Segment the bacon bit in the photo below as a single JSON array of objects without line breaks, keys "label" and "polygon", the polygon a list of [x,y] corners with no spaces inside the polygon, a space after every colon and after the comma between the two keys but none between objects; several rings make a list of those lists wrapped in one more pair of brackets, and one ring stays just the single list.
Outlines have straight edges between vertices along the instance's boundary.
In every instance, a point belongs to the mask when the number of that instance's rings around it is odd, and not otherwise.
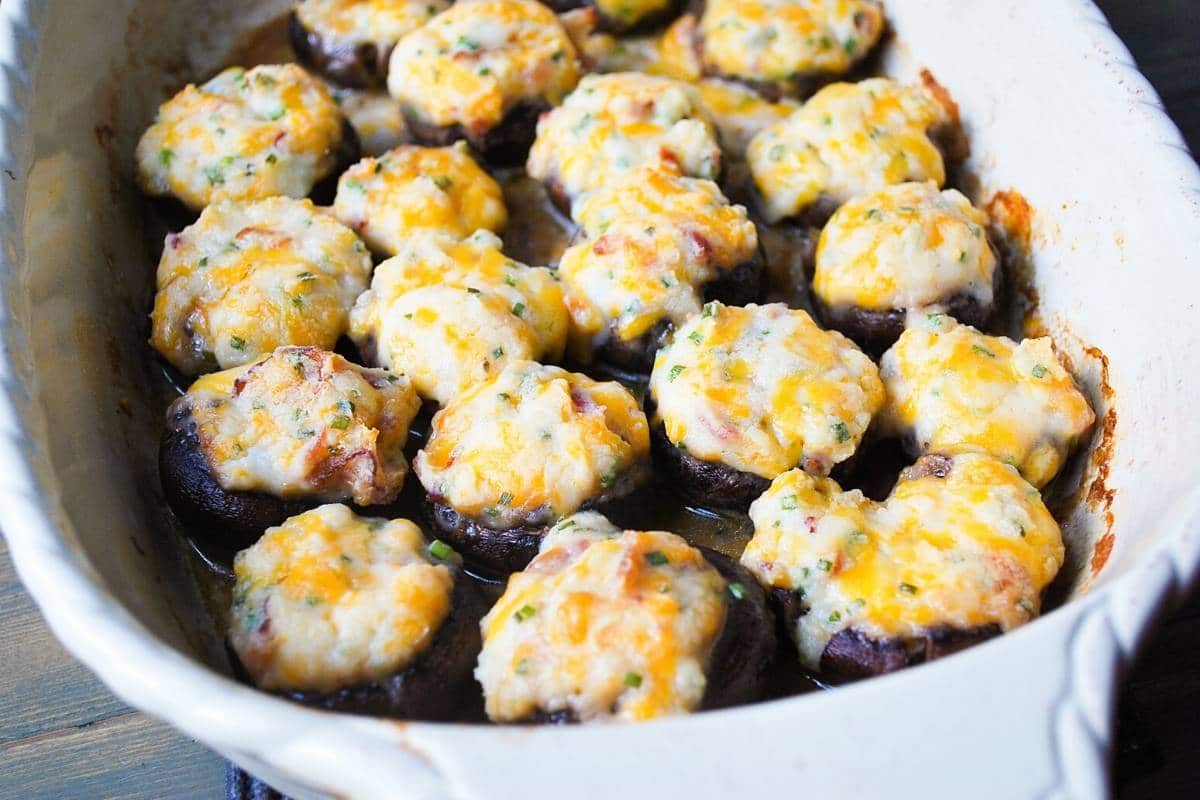
[{"label": "bacon bit", "polygon": [[804,471],[813,475],[824,476],[828,474],[832,466],[826,458],[821,456],[811,455],[813,456],[805,456],[801,465]]},{"label": "bacon bit", "polygon": [[166,246],[173,250],[179,248],[182,238],[179,234],[171,233],[166,236]]},{"label": "bacon bit", "polygon": [[257,226],[249,226],[242,229],[235,235],[235,239],[240,240],[245,237],[258,236],[268,240],[269,246],[282,247],[291,241],[292,237],[279,231],[269,228]]},{"label": "bacon bit", "polygon": [[597,255],[605,255],[611,252],[615,249],[615,243],[612,237],[607,234],[603,234],[597,239],[593,245],[593,252]]},{"label": "bacon bit", "polygon": [[560,573],[568,566],[577,560],[590,545],[587,540],[577,539],[569,542],[554,549],[538,555],[526,568],[526,572],[544,575],[552,575]]},{"label": "bacon bit", "polygon": [[700,259],[706,262],[711,260],[713,249],[711,244],[706,237],[697,231],[693,230],[688,230],[686,234],[698,251]]},{"label": "bacon bit", "polygon": [[815,534],[819,517],[812,515],[804,517],[804,523],[810,534]]},{"label": "bacon bit", "polygon": [[681,165],[677,155],[666,146],[660,147],[659,157],[663,164],[677,172],[681,172]]},{"label": "bacon bit", "polygon": [[275,137],[272,142],[272,147],[277,145],[286,137],[287,133],[286,131],[280,131]]},{"label": "bacon bit", "polygon": [[588,413],[597,407],[590,397],[582,393],[576,389],[572,389],[570,395],[573,406],[576,411],[580,413]]},{"label": "bacon bit", "polygon": [[737,429],[727,422],[716,420],[706,415],[701,417],[700,421],[702,426],[718,439],[722,441],[728,441],[732,439],[737,435]]}]

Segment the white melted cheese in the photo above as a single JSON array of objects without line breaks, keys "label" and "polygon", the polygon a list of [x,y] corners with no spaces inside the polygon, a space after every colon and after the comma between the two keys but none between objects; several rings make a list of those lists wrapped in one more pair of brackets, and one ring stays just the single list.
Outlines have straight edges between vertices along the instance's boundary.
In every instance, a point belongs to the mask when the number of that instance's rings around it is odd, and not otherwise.
[{"label": "white melted cheese", "polygon": [[519,721],[537,713],[572,712],[580,721],[641,720],[694,711],[701,704],[707,684],[706,673],[711,652],[726,620],[727,583],[697,550],[676,534],[658,531],[620,531],[599,514],[584,511],[561,522],[544,538],[538,555],[524,571],[511,576],[504,594],[482,622],[483,644],[475,676],[484,689],[488,717],[497,722]]},{"label": "white melted cheese", "polygon": [[697,28],[703,40],[702,55],[705,68],[720,75],[764,83],[785,82],[800,76],[845,73],[875,46],[884,28],[883,9],[875,0],[707,0]]},{"label": "white melted cheese", "polygon": [[235,577],[229,643],[258,686],[270,690],[311,690],[329,692],[366,681],[382,680],[406,668],[427,650],[450,611],[455,576],[448,567],[429,555],[421,530],[410,521],[358,517],[344,505],[326,505],[287,520],[283,525],[269,529],[254,546],[237,554],[234,564]]},{"label": "white melted cheese", "polygon": [[448,0],[304,0],[295,7],[296,16],[305,29],[319,35],[324,41],[326,50],[336,48],[350,50],[366,45],[374,45],[378,52],[385,53],[403,36],[427,23],[432,17],[449,6]]},{"label": "white melted cheese", "polygon": [[821,232],[816,254],[812,289],[816,296],[829,306],[855,306],[870,310],[923,309],[940,304],[957,295],[972,298],[985,308],[993,302],[995,272],[998,263],[985,234],[986,215],[955,189],[941,191],[931,182],[899,184],[847,202],[833,215]]},{"label": "white melted cheese", "polygon": [[278,197],[254,202],[224,201],[208,206],[193,225],[167,236],[158,268],[151,343],[159,353],[184,374],[192,375],[253,362],[282,345],[313,345],[331,350],[347,325],[349,311],[356,297],[366,289],[373,264],[365,246],[352,231],[317,209],[310,201]]},{"label": "white melted cheese", "polygon": [[[954,457],[929,456],[903,475],[886,502],[874,503],[857,490],[843,492],[835,482],[795,470],[780,475],[749,510],[756,531],[740,560],[766,588],[800,592],[806,610],[792,630],[803,662],[816,670],[828,642],[837,632],[851,628],[873,638],[921,638],[929,630],[944,626],[962,630],[994,624],[1006,632],[1038,615],[1041,594],[1063,564],[1064,548],[1060,530],[1037,491],[1012,468],[986,455],[962,454]],[[945,477],[926,473],[932,459],[949,468]]]},{"label": "white melted cheese", "polygon": [[340,356],[314,347],[282,347],[257,363],[210,374],[197,380],[177,403],[191,410],[202,452],[216,479],[225,491],[257,491],[288,499],[296,497],[351,501],[362,506],[393,502],[401,491],[408,469],[404,451],[410,425],[420,407],[420,401],[405,375],[356,366]]},{"label": "white melted cheese", "polygon": [[690,176],[713,180],[720,174],[721,154],[712,124],[704,117],[702,103],[694,87],[680,81],[637,73],[587,75],[561,106],[544,115],[538,122],[537,135],[527,161],[527,173],[536,179],[556,182],[571,200],[585,192],[608,184],[620,173],[640,166],[659,167]]},{"label": "white melted cheese", "polygon": [[480,229],[499,231],[506,225],[507,214],[500,185],[473,160],[464,142],[438,148],[409,145],[400,146],[377,158],[365,158],[341,175],[333,210],[338,219],[359,233],[374,252],[395,256],[415,230],[442,230],[460,238]]},{"label": "white melted cheese", "polygon": [[839,205],[855,197],[901,182],[932,180],[940,187],[946,178],[942,154],[929,135],[932,129],[957,124],[956,110],[948,107],[941,95],[923,85],[902,85],[885,78],[875,78],[856,83],[837,83],[823,88],[788,118],[763,130],[749,144],[747,158],[764,204],[764,213],[770,223],[802,212],[820,199],[829,198]]},{"label": "white melted cheese", "polygon": [[324,85],[295,64],[258,66],[248,71],[236,66],[225,70],[201,86],[190,85],[160,107],[156,119],[137,144],[136,157],[139,186],[150,196],[174,196],[195,211],[221,199],[252,200],[279,195],[301,198],[334,169],[343,133],[343,116]]},{"label": "white melted cheese", "polygon": [[578,56],[569,36],[552,11],[534,0],[461,0],[424,26],[403,37],[392,52],[389,67],[388,88],[391,95],[428,123],[441,126],[461,125],[469,135],[480,136],[498,125],[509,111],[519,104],[556,105],[577,84],[581,71]]},{"label": "white melted cheese", "polygon": [[909,326],[881,361],[881,372],[889,399],[880,420],[884,432],[912,439],[920,452],[983,452],[1018,468],[1026,479],[1039,488],[1046,484],[1059,470],[1072,449],[1090,430],[1096,418],[1087,400],[1057,358],[1050,338],[1027,339],[1017,343],[1005,337],[988,336],[943,314],[910,315]]},{"label": "white melted cheese", "polygon": [[885,397],[876,365],[841,333],[821,330],[805,312],[778,304],[732,307],[713,302],[676,331],[670,343],[657,354],[649,386],[656,405],[655,421],[663,424],[668,440],[697,459],[719,463],[770,479],[798,465],[820,476],[853,454]]},{"label": "white melted cheese", "polygon": [[567,312],[560,284],[551,270],[526,266],[503,255],[501,240],[484,230],[460,241],[444,234],[428,234],[409,237],[397,256],[378,265],[370,289],[360,297],[351,315],[350,334],[364,352],[374,354],[375,363],[408,373],[421,396],[445,405],[470,386],[488,379],[514,360],[556,360],[562,356],[567,334]]},{"label": "white melted cheese", "polygon": [[465,390],[434,416],[427,444],[414,459],[415,472],[432,498],[488,526],[500,529],[526,523],[552,522],[579,510],[584,504],[621,489],[626,477],[645,469],[649,450],[648,425],[637,401],[629,391],[616,382],[596,382],[586,376],[528,361],[514,361],[492,379]]}]

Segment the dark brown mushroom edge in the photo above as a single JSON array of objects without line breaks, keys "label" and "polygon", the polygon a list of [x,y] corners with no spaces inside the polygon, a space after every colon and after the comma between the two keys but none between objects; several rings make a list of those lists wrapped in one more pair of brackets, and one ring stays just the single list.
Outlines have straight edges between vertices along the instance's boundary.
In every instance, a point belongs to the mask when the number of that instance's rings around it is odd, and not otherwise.
[{"label": "dark brown mushroom edge", "polygon": [[659,531],[620,531],[600,514],[585,511],[560,522],[543,541],[538,555],[525,570],[511,577],[505,592],[483,621],[483,647],[476,676],[483,687],[487,714],[492,721],[512,723],[567,723],[611,718],[635,720],[752,702],[763,694],[767,669],[775,652],[774,622],[763,593],[746,570],[719,553],[690,546],[680,535]]},{"label": "dark brown mushroom edge", "polygon": [[766,489],[772,478],[796,466],[822,477],[854,455],[885,398],[877,366],[846,336],[821,329],[807,313],[778,303],[740,307],[711,303],[685,322],[658,354],[648,387],[655,465],[670,475],[687,495],[706,505],[744,509]]},{"label": "dark brown mushroom edge", "polygon": [[744,207],[730,203],[715,182],[656,167],[637,167],[620,174],[608,185],[588,193],[574,209],[580,230],[575,243],[562,254],[558,265],[571,317],[569,354],[582,365],[597,362],[629,373],[645,375],[653,366],[655,353],[668,342],[675,327],[686,319],[689,309],[698,311],[703,303],[717,301],[739,305],[761,301],[767,290],[767,274],[757,232]]},{"label": "dark brown mushroom edge", "polygon": [[[358,159],[358,139],[326,87],[296,64],[261,65],[249,70],[231,66],[200,86],[190,84],[161,106],[156,118],[138,142],[136,154],[138,183],[150,198],[174,199],[195,214],[218,199],[255,200],[279,195],[299,198],[313,194],[318,200],[331,183],[321,183]],[[179,216],[166,204],[163,216],[169,219]]]},{"label": "dark brown mushroom edge", "polygon": [[427,542],[420,529],[408,520],[359,517],[344,505],[330,504],[288,519],[235,558],[229,644],[241,676],[267,690],[312,707],[352,713],[419,720],[455,720],[478,704],[472,673],[480,648],[479,622],[488,605],[481,586],[462,572],[459,557],[442,541]]},{"label": "dark brown mushroom edge", "polygon": [[427,493],[428,515],[436,535],[452,544],[469,561],[488,569],[509,572],[523,568],[535,554],[546,531],[561,519],[582,508],[598,508],[627,495],[650,478],[648,425],[636,398],[618,382],[598,382],[586,376],[529,361],[511,361],[498,375],[461,393],[434,416],[427,444],[415,457],[414,468]]},{"label": "dark brown mushroom edge", "polygon": [[[871,78],[854,83],[834,83],[820,90],[787,118],[760,131],[749,143],[747,158],[755,186],[758,208],[769,223],[782,223],[806,227],[820,227],[841,204],[894,183],[934,180],[939,186],[945,182],[948,169],[969,156],[969,146],[963,132],[956,103],[926,70],[918,83],[902,84],[889,78]],[[864,171],[863,163],[874,165]]]},{"label": "dark brown mushroom edge", "polygon": [[256,363],[206,375],[171,405],[159,453],[160,481],[171,509],[197,536],[226,548],[246,546],[265,530],[306,509],[335,499],[366,507],[390,503],[399,495],[409,468],[404,453],[410,424],[420,409],[420,400],[404,375],[356,366],[338,355],[310,347],[283,347]]},{"label": "dark brown mushroom edge", "polygon": [[379,88],[385,86],[389,59],[396,42],[405,34],[424,24],[433,16],[448,7],[448,0],[400,0],[384,4],[349,4],[327,0],[302,0],[288,17],[288,33],[291,44],[301,62],[336,83],[351,88]]},{"label": "dark brown mushroom edge", "polygon": [[681,0],[610,0],[547,0],[546,5],[560,14],[578,9],[590,8],[595,11],[596,29],[614,33],[628,33],[654,28],[672,19],[677,13],[682,4]]},{"label": "dark brown mushroom edge", "polygon": [[780,13],[777,4],[749,0],[695,0],[688,4],[688,12],[675,21],[665,38],[690,51],[676,55],[695,73],[741,82],[772,102],[788,97],[804,99],[829,81],[850,78],[857,68],[872,56],[886,29],[882,5],[874,0],[859,0],[838,4],[796,4],[790,14]]},{"label": "dark brown mushroom edge", "polygon": [[402,105],[410,132],[419,143],[441,146],[465,138],[489,165],[506,166],[522,163],[534,139],[539,114],[561,101],[577,84],[583,67],[571,39],[554,12],[533,0],[488,0],[456,4],[401,39],[390,55],[388,91]]},{"label": "dark brown mushroom edge", "polygon": [[987,216],[956,189],[939,190],[934,182],[897,184],[845,203],[829,220],[822,231],[816,253],[812,289],[813,305],[824,324],[844,333],[877,358],[902,334],[910,312],[948,313],[957,320],[978,327],[988,327],[995,316],[1002,289],[1004,269],[987,235]]},{"label": "dark brown mushroom edge", "polygon": [[1006,463],[980,453],[952,455],[929,454],[904,471],[887,499],[877,503],[856,492],[843,492],[835,482],[795,470],[780,475],[750,510],[755,532],[740,560],[770,593],[786,633],[796,644],[802,665],[834,680],[871,676],[949,654],[1033,620],[1039,612],[1043,594],[1063,563],[1064,549],[1060,529],[1036,490]]}]

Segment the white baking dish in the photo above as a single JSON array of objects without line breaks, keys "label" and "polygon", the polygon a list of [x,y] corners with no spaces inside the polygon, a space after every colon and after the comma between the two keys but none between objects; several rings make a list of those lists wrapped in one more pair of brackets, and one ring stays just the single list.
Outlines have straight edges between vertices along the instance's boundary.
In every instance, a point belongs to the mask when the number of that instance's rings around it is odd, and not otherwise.
[{"label": "white baking dish", "polygon": [[[1098,797],[1105,792],[1113,687],[1160,602],[1187,583],[1200,563],[1200,329],[1195,322],[1200,275],[1200,175],[1152,90],[1092,3],[1081,0],[888,1],[897,39],[887,67],[904,76],[926,65],[957,97],[972,141],[981,197],[1015,186],[1032,202],[1035,279],[1042,316],[1102,408],[1116,416],[1107,457],[1089,464],[1084,486],[1095,488],[1068,521],[1070,601],[1024,629],[940,662],[831,692],[642,725],[530,729],[393,723],[308,710],[251,690],[208,668],[215,643],[193,610],[198,606],[159,498],[153,458],[159,401],[151,396],[143,317],[153,268],[130,175],[133,144],[167,90],[218,67],[234,38],[278,12],[286,3],[136,0],[6,0],[0,10],[0,116],[3,138],[0,174],[3,388],[0,404],[0,518],[19,571],[59,638],[124,700],[168,721],[297,797],[708,797],[781,789],[824,797]],[[1099,363],[1084,342],[1108,356],[1111,397],[1100,391]]]}]

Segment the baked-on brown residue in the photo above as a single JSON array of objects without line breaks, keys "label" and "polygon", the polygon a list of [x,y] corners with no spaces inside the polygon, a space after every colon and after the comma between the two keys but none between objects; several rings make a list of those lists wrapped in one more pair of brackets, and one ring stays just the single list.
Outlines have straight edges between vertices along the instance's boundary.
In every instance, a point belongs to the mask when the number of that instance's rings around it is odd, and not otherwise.
[{"label": "baked-on brown residue", "polygon": [[998,190],[983,207],[990,221],[989,234],[999,251],[1006,273],[1006,289],[1012,301],[1007,303],[1015,315],[1006,326],[1018,337],[1035,337],[1048,335],[1048,330],[1038,313],[1039,297],[1033,277],[1032,250],[1032,228],[1034,209],[1022,194],[1013,189]]}]

